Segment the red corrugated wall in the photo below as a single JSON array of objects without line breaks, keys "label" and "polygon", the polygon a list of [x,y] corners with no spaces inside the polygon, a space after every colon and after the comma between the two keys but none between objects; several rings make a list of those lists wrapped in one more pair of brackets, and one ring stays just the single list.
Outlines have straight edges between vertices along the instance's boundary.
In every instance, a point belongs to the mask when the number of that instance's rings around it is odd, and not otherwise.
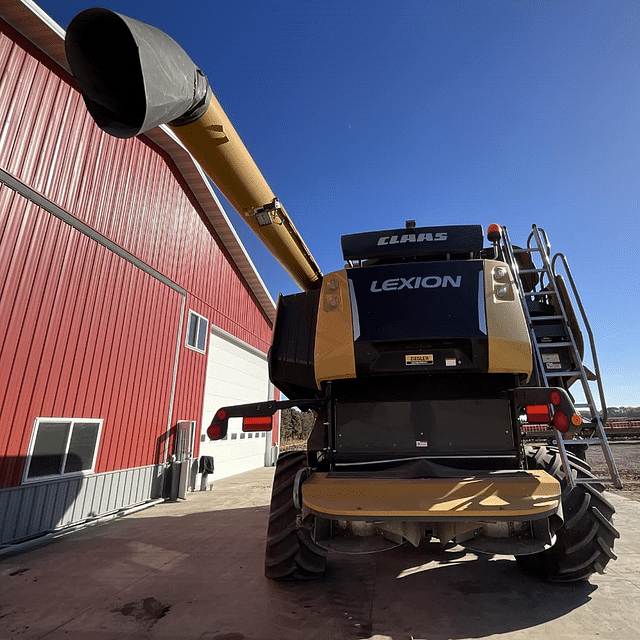
[{"label": "red corrugated wall", "polygon": [[0,486],[19,484],[34,419],[38,416],[100,418],[105,419],[96,468],[98,472],[156,463],[156,442],[166,430],[183,296],[8,188],[0,186],[0,273],[7,273],[0,297],[0,360],[4,372],[0,379],[0,413],[3,427],[0,431],[0,449],[6,461],[1,466]]},{"label": "red corrugated wall", "polygon": [[[183,347],[189,307],[233,335],[266,352],[270,338],[270,324],[180,180],[170,157],[142,139],[118,140],[105,135],[92,123],[70,77],[52,67],[43,55],[0,20],[0,167],[187,291],[182,318],[183,295],[4,186],[0,190],[0,368],[0,416],[0,455],[6,462],[0,471],[0,487],[18,484],[35,416],[104,417],[97,472],[154,463],[167,427],[171,389],[175,385],[170,425],[179,420],[196,420],[200,426],[207,356]],[[179,326],[183,322],[175,381],[174,370]]]}]

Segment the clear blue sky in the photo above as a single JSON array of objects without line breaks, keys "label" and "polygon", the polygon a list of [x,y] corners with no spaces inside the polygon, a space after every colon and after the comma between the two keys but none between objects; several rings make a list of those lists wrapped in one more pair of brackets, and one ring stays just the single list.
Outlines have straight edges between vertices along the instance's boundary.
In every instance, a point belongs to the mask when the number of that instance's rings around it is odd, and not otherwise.
[{"label": "clear blue sky", "polygon": [[[271,186],[288,211],[324,272],[341,268],[340,235],[401,226],[410,218],[423,226],[496,222],[507,226],[513,242],[524,242],[533,223],[546,228],[554,250],[567,254],[595,334],[609,405],[640,405],[640,187],[640,6],[639,2],[438,2],[355,0],[253,0],[176,2],[107,0],[102,5],[162,28],[177,40],[209,77],[213,89]],[[298,290],[230,208],[229,213],[273,296]],[[64,28],[76,13],[92,4],[77,0],[40,0],[39,5]]]}]

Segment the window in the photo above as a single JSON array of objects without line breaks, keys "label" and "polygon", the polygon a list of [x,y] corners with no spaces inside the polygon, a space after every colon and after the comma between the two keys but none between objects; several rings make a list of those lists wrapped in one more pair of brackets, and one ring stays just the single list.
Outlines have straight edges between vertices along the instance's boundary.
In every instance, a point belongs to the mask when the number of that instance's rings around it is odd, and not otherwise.
[{"label": "window", "polygon": [[206,351],[206,347],[208,328],[208,320],[191,310],[190,309],[188,319],[186,343],[186,347],[203,353]]},{"label": "window", "polygon": [[38,418],[35,423],[25,473],[25,481],[32,481],[47,477],[86,473],[93,472],[98,444],[102,423],[102,419],[64,419]]}]

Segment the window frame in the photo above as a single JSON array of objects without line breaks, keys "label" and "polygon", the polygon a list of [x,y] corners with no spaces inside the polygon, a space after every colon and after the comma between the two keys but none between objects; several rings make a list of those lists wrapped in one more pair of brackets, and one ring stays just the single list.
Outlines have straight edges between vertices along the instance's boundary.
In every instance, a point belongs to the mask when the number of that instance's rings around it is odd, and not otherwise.
[{"label": "window frame", "polygon": [[[196,352],[205,354],[207,349],[210,330],[210,322],[208,318],[190,309],[188,310],[185,340],[185,347]],[[194,317],[198,319],[195,340],[195,345],[189,344],[189,330],[191,323],[191,318]],[[197,346],[199,341],[201,329],[201,321],[204,320],[206,324],[204,346],[203,350]]]},{"label": "window frame", "polygon": [[[22,483],[27,484],[46,481],[57,480],[74,477],[80,477],[94,474],[97,455],[101,439],[102,430],[104,418],[80,418],[58,417],[37,417],[34,422],[24,469],[23,474]],[[40,426],[48,423],[70,423],[70,427],[66,439],[65,450],[62,454],[62,459],[60,467],[62,469],[61,473],[44,475],[33,477],[28,477],[38,434],[40,431]],[[98,425],[98,429],[90,468],[85,470],[75,471],[65,473],[64,470],[67,460],[75,423],[89,423]]]}]

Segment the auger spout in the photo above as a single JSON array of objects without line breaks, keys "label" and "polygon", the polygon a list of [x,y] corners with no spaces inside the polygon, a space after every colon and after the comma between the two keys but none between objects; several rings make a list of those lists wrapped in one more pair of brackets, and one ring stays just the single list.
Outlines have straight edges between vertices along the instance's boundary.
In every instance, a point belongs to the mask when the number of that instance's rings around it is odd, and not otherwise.
[{"label": "auger spout", "polygon": [[69,24],[65,42],[67,58],[89,111],[98,126],[114,137],[130,138],[161,125],[169,126],[236,210],[302,290],[311,290],[320,287],[322,273],[296,228],[263,176],[213,93],[206,77],[179,45],[165,33],[149,25],[106,9],[92,8],[79,13]]}]

